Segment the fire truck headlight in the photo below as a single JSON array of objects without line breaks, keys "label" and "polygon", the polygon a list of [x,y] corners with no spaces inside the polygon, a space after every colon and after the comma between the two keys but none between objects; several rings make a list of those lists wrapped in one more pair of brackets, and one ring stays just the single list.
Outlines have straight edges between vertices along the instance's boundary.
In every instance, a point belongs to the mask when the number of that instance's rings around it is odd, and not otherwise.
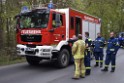
[{"label": "fire truck headlight", "polygon": [[39,51],[46,52],[50,52],[52,50],[48,49],[42,49]]},{"label": "fire truck headlight", "polygon": [[21,49],[18,47],[16,47],[16,50],[19,51]]},{"label": "fire truck headlight", "polygon": [[50,52],[50,49],[43,49],[43,52]]}]

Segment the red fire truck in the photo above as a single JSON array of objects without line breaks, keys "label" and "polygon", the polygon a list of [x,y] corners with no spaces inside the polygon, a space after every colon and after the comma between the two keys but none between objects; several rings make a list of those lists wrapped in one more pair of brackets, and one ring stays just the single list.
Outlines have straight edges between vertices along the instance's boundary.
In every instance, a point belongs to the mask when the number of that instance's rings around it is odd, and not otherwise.
[{"label": "red fire truck", "polygon": [[67,41],[74,35],[82,34],[83,38],[84,39],[85,39],[84,34],[85,32],[89,32],[90,33],[90,37],[93,41],[95,39],[98,32],[100,32],[101,22],[100,23],[100,18],[98,18],[83,12],[70,8],[58,9],[40,8],[26,12],[20,14],[16,16],[17,24],[16,23],[17,32],[16,38],[17,36],[17,54],[21,56],[25,56],[27,61],[30,65],[35,65],[39,64],[41,60],[45,59],[52,60],[50,61],[55,60],[57,65],[60,67],[67,67],[69,63],[71,60],[72,55],[71,54],[71,47],[72,45]]}]

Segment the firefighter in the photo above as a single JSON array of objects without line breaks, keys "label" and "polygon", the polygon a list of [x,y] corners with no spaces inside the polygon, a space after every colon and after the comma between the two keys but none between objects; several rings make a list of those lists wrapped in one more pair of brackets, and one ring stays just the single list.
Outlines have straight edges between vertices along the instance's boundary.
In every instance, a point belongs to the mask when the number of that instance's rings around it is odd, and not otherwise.
[{"label": "firefighter", "polygon": [[75,36],[77,35],[73,35],[73,37],[68,40],[68,42],[74,44],[74,42],[75,42],[79,39]]},{"label": "firefighter", "polygon": [[95,59],[94,58],[94,48],[95,44],[94,43],[96,42],[92,41],[91,48],[91,60]]},{"label": "firefighter", "polygon": [[103,65],[103,57],[104,53],[103,55],[103,49],[105,45],[105,40],[102,36],[101,38],[101,34],[99,33],[97,33],[97,37],[94,42],[94,53],[96,62],[95,67],[98,67],[100,62],[100,67],[104,66]]},{"label": "firefighter", "polygon": [[119,43],[117,39],[115,38],[115,34],[116,33],[112,32],[110,34],[110,40],[109,38],[106,52],[106,55],[107,53],[105,61],[105,65],[104,69],[101,70],[105,72],[108,71],[109,64],[111,63],[111,72],[114,72],[115,71],[116,61],[116,55],[119,48]]},{"label": "firefighter", "polygon": [[91,63],[90,65],[91,59],[91,51],[90,46],[91,48],[92,41],[89,37],[89,32],[85,32],[85,38],[86,36],[85,42],[86,46],[85,53],[85,63],[86,71],[86,75],[90,75],[91,71]]},{"label": "firefighter", "polygon": [[119,38],[120,45],[123,49],[124,47],[124,35],[122,33],[121,36]]},{"label": "firefighter", "polygon": [[73,79],[79,79],[80,77],[83,78],[85,77],[85,72],[84,59],[84,53],[85,47],[85,43],[82,39],[82,35],[78,35],[78,40],[75,42],[74,43],[72,49],[72,54],[74,58],[75,70],[74,76]]},{"label": "firefighter", "polygon": [[122,38],[121,47],[124,48],[124,37]]},{"label": "firefighter", "polygon": [[[75,43],[78,39],[76,35],[72,35],[74,36],[68,40],[68,43],[72,44],[71,45],[71,47],[74,43],[74,41]],[[74,60],[73,56],[71,56],[71,57],[71,61],[73,64]]]}]

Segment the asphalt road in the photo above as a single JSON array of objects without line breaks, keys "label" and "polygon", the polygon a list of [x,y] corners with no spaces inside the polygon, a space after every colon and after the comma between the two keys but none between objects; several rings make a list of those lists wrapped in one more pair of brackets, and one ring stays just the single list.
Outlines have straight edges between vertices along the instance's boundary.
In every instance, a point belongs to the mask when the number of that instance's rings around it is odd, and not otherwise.
[{"label": "asphalt road", "polygon": [[124,50],[120,49],[117,56],[117,67],[115,73],[106,72],[106,73],[101,72],[101,69],[99,68],[94,68],[93,66],[95,62],[93,60],[92,63],[92,71],[91,75],[86,77],[87,78],[76,80],[71,79],[73,75],[74,66],[72,65],[71,65],[68,67],[63,69],[59,69],[55,67],[53,63],[47,62],[42,63],[38,66],[34,67],[30,66],[26,63],[14,64],[15,65],[4,66],[0,67],[0,83],[124,83],[124,54]]}]

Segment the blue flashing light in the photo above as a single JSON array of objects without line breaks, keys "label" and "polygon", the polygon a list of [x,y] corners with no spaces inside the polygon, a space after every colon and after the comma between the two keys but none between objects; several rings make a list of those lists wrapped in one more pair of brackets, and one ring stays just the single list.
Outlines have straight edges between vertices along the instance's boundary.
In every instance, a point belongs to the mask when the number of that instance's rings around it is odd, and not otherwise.
[{"label": "blue flashing light", "polygon": [[29,8],[27,6],[23,6],[21,9],[21,13],[23,13],[30,12]]},{"label": "blue flashing light", "polygon": [[49,9],[53,9],[54,8],[54,4],[53,3],[49,3],[48,6]]}]

